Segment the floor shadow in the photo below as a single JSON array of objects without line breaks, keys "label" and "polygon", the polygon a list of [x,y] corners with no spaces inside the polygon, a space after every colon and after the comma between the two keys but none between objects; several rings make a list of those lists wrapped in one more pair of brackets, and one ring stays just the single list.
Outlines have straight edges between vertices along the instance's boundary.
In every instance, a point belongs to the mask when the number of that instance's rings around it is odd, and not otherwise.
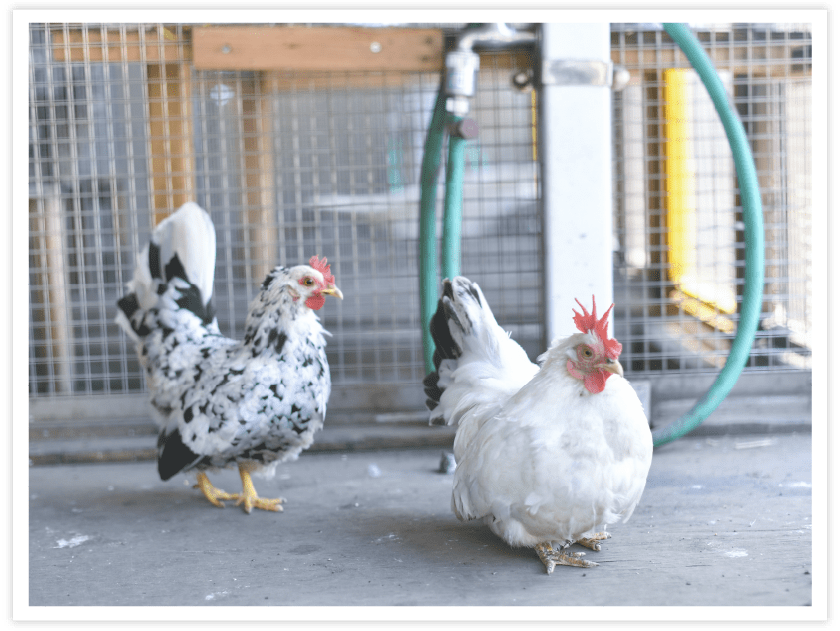
[{"label": "floor shadow", "polygon": [[425,556],[444,555],[455,555],[463,557],[470,557],[480,550],[482,558],[488,561],[517,560],[535,558],[535,553],[530,548],[513,548],[497,536],[479,519],[460,523],[454,515],[442,513],[422,516],[404,511],[375,511],[359,521],[358,525],[374,539],[381,537],[383,532],[392,534],[414,553]]}]

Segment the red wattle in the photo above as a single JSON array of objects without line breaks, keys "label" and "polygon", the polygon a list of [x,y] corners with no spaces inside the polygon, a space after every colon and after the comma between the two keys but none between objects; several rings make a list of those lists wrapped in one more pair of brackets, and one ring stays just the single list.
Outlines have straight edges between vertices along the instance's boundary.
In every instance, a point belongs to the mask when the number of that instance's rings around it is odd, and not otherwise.
[{"label": "red wattle", "polygon": [[325,301],[325,297],[320,293],[316,293],[309,297],[305,302],[306,306],[313,310],[319,310],[324,305]]},{"label": "red wattle", "polygon": [[607,371],[599,369],[594,372],[587,375],[584,380],[584,385],[588,391],[594,394],[600,393],[604,390],[607,378],[612,374]]}]

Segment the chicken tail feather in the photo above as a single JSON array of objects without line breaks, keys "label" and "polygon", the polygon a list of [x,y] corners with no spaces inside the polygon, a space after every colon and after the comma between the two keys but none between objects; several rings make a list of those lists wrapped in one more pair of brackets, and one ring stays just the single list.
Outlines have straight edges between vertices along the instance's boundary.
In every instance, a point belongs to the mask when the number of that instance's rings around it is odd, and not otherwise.
[{"label": "chicken tail feather", "polygon": [[[433,360],[435,369],[423,381],[427,406],[431,411],[429,423],[435,425],[455,423],[465,408],[477,403],[494,405],[507,398],[538,370],[529,360],[525,352],[498,324],[479,286],[463,276],[450,280],[444,280],[442,293],[437,309],[430,322],[430,332],[435,345]],[[443,396],[446,389],[454,387],[453,393]],[[498,387],[503,382],[511,387]]]},{"label": "chicken tail feather", "polygon": [[153,320],[146,317],[150,310],[168,308],[161,298],[171,286],[176,288],[170,308],[187,310],[198,316],[206,326],[215,320],[215,315],[212,296],[215,266],[216,237],[212,221],[208,213],[194,202],[188,202],[159,224],[154,231],[150,241],[138,256],[133,279],[127,285],[129,292],[117,302],[118,312],[116,320],[129,336],[136,340],[149,334],[154,326]]}]

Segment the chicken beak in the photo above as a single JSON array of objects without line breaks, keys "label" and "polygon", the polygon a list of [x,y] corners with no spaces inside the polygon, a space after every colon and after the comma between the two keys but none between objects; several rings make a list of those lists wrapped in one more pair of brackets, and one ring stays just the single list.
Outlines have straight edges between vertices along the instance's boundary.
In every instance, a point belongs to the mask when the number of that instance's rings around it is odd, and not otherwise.
[{"label": "chicken beak", "polygon": [[334,285],[322,290],[321,293],[324,294],[334,296],[338,298],[343,300],[343,295],[340,289]]},{"label": "chicken beak", "polygon": [[624,373],[623,368],[620,363],[617,359],[610,359],[608,358],[607,362],[603,365],[603,369],[607,371],[620,376],[623,377]]}]

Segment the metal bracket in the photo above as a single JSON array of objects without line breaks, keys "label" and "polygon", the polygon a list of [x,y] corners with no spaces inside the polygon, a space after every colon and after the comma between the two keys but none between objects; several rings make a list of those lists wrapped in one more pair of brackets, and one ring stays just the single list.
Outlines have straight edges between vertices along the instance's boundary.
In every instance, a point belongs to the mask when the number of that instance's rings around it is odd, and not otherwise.
[{"label": "metal bracket", "polygon": [[600,86],[609,87],[617,91],[623,89],[630,80],[629,72],[621,66],[615,66],[612,62],[576,60],[544,60],[541,69],[541,85],[560,86]]}]

